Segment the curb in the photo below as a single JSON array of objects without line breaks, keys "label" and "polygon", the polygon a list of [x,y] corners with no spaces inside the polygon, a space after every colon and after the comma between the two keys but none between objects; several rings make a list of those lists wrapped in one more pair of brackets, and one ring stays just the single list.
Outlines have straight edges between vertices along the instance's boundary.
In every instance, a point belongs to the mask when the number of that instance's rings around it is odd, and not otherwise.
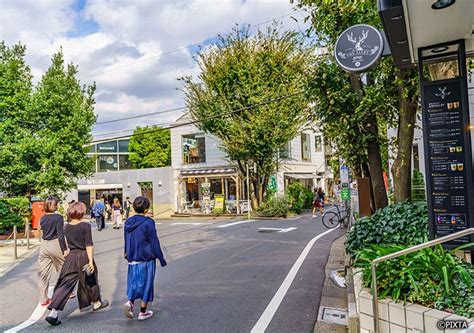
[{"label": "curb", "polygon": [[40,244],[40,243],[33,245],[32,245],[28,252],[18,257],[15,262],[12,263],[8,266],[1,272],[0,273],[0,279],[7,275],[10,272],[17,266],[25,260],[31,257],[36,251],[39,248]]},{"label": "curb", "polygon": [[[355,294],[354,287],[354,281],[351,267],[347,267],[347,260],[345,269],[346,275],[346,291],[348,311],[348,333],[356,333],[360,332],[360,327],[359,316],[357,310]],[[347,253],[346,256],[347,259]]]}]

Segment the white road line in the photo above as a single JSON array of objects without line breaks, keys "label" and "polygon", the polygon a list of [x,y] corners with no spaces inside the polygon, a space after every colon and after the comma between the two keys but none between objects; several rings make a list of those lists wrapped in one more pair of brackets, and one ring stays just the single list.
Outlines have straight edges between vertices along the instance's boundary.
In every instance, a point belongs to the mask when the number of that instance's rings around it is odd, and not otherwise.
[{"label": "white road line", "polygon": [[290,231],[296,230],[297,228],[298,227],[282,228],[277,228],[265,227],[261,227],[263,228],[259,228],[259,230],[274,230],[279,232],[280,233],[286,233]]},{"label": "white road line", "polygon": [[[27,320],[20,324],[8,330],[4,331],[4,333],[15,333],[28,327],[32,325],[42,318],[43,315],[47,308],[47,306],[42,306],[39,302],[37,306],[35,309],[32,314]],[[48,293],[48,297],[51,298],[53,293],[54,287],[55,286],[49,286]]]},{"label": "white road line", "polygon": [[243,221],[235,222],[222,225],[217,226],[217,228],[224,228],[232,226],[241,224],[246,223],[253,222],[256,220],[245,220]]},{"label": "white road line", "polygon": [[320,238],[337,229],[330,229],[318,235],[311,240],[306,246],[292,267],[278,290],[255,325],[251,331],[251,333],[263,333],[269,325],[291,285],[299,270],[314,244]]},{"label": "white road line", "polygon": [[200,222],[173,222],[175,223],[170,223],[170,225],[208,225],[212,223]]}]

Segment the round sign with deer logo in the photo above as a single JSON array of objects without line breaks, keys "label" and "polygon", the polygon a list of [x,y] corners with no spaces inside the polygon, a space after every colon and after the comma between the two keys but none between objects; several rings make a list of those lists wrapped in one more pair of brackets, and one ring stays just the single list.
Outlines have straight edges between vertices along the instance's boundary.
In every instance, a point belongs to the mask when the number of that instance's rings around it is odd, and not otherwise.
[{"label": "round sign with deer logo", "polygon": [[381,57],[384,46],[384,41],[380,32],[375,28],[369,25],[363,24],[358,24],[346,29],[339,37],[335,46],[335,57],[337,62],[340,67],[349,72],[353,72],[358,73],[363,72],[373,67]]}]

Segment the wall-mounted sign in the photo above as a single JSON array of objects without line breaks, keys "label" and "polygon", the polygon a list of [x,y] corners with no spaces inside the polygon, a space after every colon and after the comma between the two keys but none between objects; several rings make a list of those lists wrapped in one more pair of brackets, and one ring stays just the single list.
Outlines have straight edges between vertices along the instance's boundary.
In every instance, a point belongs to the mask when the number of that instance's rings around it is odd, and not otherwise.
[{"label": "wall-mounted sign", "polygon": [[224,210],[224,202],[225,200],[224,195],[216,194],[214,197],[214,209],[220,210]]},{"label": "wall-mounted sign", "polygon": [[335,44],[335,57],[337,62],[340,67],[349,72],[359,73],[370,69],[375,65],[382,55],[384,47],[384,40],[380,32],[375,28],[369,25],[363,24],[359,24],[350,27],[341,34]]},{"label": "wall-mounted sign", "polygon": [[192,184],[196,183],[196,178],[192,177],[188,177],[187,179],[187,183]]}]

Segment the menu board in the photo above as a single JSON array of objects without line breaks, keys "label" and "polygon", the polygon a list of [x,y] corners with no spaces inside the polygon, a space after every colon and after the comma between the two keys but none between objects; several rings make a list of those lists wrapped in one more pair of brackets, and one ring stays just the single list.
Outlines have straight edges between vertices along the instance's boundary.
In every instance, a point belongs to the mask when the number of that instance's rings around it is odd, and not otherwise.
[{"label": "menu board", "polygon": [[[425,145],[426,167],[426,173],[428,189],[427,193],[430,222],[431,238],[438,238],[470,227],[471,214],[470,201],[472,193],[472,164],[470,151],[471,147],[466,123],[467,115],[467,100],[462,93],[463,85],[461,79],[455,79],[426,84],[423,88],[423,126]],[[461,245],[469,242],[469,235],[446,244],[450,247]]]}]

